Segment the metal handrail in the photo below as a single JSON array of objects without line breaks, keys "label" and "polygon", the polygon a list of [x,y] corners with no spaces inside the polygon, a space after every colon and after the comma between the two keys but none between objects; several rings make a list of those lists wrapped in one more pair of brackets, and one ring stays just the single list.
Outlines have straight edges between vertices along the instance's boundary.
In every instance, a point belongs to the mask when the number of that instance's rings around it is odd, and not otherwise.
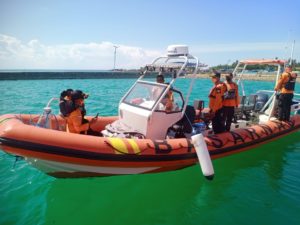
[{"label": "metal handrail", "polygon": [[[44,127],[49,127],[48,126],[50,125],[46,125],[49,123],[49,120],[52,110],[50,106],[53,101],[59,101],[59,98],[51,98],[48,102],[46,106],[45,108],[44,106],[44,110],[43,112],[40,116],[36,124],[36,126],[41,127],[42,127],[44,126],[41,126],[41,123],[44,116],[45,118],[45,122]],[[57,119],[55,116],[57,123],[58,123]]]}]

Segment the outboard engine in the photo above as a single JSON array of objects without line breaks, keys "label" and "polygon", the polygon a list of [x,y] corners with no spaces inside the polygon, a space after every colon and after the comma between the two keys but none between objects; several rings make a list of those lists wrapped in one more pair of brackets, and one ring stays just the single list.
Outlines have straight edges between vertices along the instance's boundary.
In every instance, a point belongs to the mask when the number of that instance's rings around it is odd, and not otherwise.
[{"label": "outboard engine", "polygon": [[254,109],[255,112],[259,112],[264,106],[268,100],[269,98],[268,94],[262,93],[258,93],[260,92],[256,93],[257,97],[256,99],[256,103]]}]

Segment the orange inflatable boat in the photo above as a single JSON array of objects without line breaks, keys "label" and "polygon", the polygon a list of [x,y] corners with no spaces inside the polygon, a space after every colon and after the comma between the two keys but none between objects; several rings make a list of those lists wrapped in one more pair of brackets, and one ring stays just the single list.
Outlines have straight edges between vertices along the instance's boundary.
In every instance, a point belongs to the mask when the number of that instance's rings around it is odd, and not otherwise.
[{"label": "orange inflatable boat", "polygon": [[[118,117],[97,117],[92,128],[99,136],[82,135],[66,132],[66,121],[63,117],[52,115],[50,105],[52,99],[44,109],[43,115],[0,115],[0,143],[3,150],[10,154],[23,157],[32,165],[50,175],[57,177],[109,176],[113,175],[154,173],[181,169],[199,163],[205,176],[209,178],[213,177],[213,169],[211,159],[222,157],[256,147],[256,146],[276,139],[300,129],[300,100],[294,101],[291,110],[292,114],[290,122],[280,122],[274,117],[276,109],[276,97],[274,91],[270,91],[270,96],[264,93],[255,95],[253,104],[241,105],[236,113],[237,123],[233,124],[232,131],[214,135],[206,122],[206,130],[203,129],[203,121],[195,127],[195,123],[207,118],[199,106],[193,107],[188,104],[194,80],[191,79],[190,87],[184,99],[182,91],[176,89],[174,83],[177,77],[191,70],[195,76],[199,65],[198,59],[189,54],[187,46],[169,46],[167,56],[157,58],[152,64],[146,65],[142,74],[120,101]],[[156,72],[166,73],[172,77],[170,83],[160,83],[143,78],[148,74],[152,74]],[[269,64],[278,66],[278,76],[284,61],[278,60],[255,61],[244,61],[248,64],[258,63]],[[172,94],[171,106],[166,107],[166,96],[170,96]],[[87,117],[88,121],[93,118]],[[198,115],[194,112],[198,110]]]},{"label": "orange inflatable boat", "polygon": [[[7,153],[23,157],[34,166],[51,176],[62,177],[107,176],[125,174],[153,173],[181,169],[198,163],[197,155],[190,139],[186,138],[158,140],[144,139],[131,139],[112,137],[100,137],[68,133],[57,130],[51,130],[29,125],[29,123],[32,117],[28,115],[4,115],[0,117],[0,140],[2,149]],[[250,149],[256,146],[276,139],[300,129],[300,115],[295,115],[290,122],[269,121],[265,124],[255,125],[248,128],[240,128],[233,131],[215,135],[206,135],[205,140],[210,154],[213,159],[221,157]],[[99,117],[95,126],[100,130],[117,119],[117,117]],[[62,129],[65,125],[65,120],[60,117],[58,119],[59,125]],[[54,124],[58,121],[50,121]]]}]

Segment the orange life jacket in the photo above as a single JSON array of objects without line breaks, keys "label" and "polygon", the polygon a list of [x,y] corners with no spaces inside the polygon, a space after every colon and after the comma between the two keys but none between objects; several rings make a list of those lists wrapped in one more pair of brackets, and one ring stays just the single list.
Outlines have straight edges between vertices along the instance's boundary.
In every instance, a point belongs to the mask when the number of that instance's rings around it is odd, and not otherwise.
[{"label": "orange life jacket", "polygon": [[239,103],[238,86],[236,83],[232,82],[228,83],[229,82],[225,82],[226,87],[226,91],[224,95],[224,97],[223,106],[230,107],[237,107]]},{"label": "orange life jacket", "polygon": [[87,131],[89,128],[89,123],[82,124],[82,113],[80,108],[77,108],[77,109],[70,113],[70,114],[67,119],[67,131],[71,133],[79,133],[83,131]]},{"label": "orange life jacket", "polygon": [[214,112],[215,112],[223,107],[223,97],[226,90],[226,86],[222,82],[218,82],[218,83],[214,85],[210,92],[208,98],[209,96],[209,108]]},{"label": "orange life jacket", "polygon": [[298,75],[294,74],[284,72],[280,77],[276,86],[279,91],[283,94],[293,93],[294,91],[295,84],[297,76]]}]

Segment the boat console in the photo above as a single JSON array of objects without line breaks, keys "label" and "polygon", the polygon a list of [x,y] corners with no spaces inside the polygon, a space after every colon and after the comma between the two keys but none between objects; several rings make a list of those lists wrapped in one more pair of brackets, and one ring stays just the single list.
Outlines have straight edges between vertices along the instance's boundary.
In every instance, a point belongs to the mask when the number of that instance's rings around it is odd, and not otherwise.
[{"label": "boat console", "polygon": [[[184,45],[170,45],[167,50],[167,55],[159,57],[150,64],[146,65],[143,69],[140,77],[123,97],[119,104],[119,120],[107,126],[105,131],[102,132],[104,136],[130,137],[135,136],[153,139],[165,139],[168,129],[182,119],[185,113],[189,96],[191,92],[194,81],[192,80],[190,84],[190,89],[185,98],[180,90],[177,90],[174,86],[175,80],[179,77],[190,71],[194,74],[196,73],[198,66],[198,59],[195,57],[190,55],[188,51],[188,47]],[[154,80],[157,74],[160,74],[170,78],[170,82],[166,83],[158,83]],[[172,98],[171,106],[167,107],[167,98]]]}]

